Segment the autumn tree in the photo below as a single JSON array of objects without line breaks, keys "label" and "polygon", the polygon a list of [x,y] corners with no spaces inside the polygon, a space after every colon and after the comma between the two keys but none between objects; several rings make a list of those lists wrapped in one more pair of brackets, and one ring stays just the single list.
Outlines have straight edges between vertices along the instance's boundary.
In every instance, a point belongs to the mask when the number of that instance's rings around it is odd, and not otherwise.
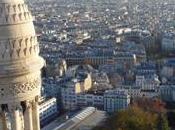
[{"label": "autumn tree", "polygon": [[160,100],[161,99],[157,99],[143,98],[137,98],[139,99],[135,99],[133,105],[133,106],[137,106],[145,111],[153,112],[158,113],[165,113],[166,111],[165,107],[165,103]]},{"label": "autumn tree", "polygon": [[104,125],[94,128],[94,130],[170,130],[168,124],[168,122],[166,116],[165,105],[161,100],[157,99],[153,99],[143,98],[144,99],[139,99],[135,100],[133,104],[126,110],[121,111],[114,113],[111,117],[107,119]]},{"label": "autumn tree", "polygon": [[[146,112],[145,112],[141,109],[137,107],[132,107],[127,110],[122,111],[118,112],[107,120],[104,126],[100,128],[100,129],[101,130],[105,129],[106,130],[156,130],[157,124],[157,115],[152,113]],[[99,130],[99,129],[98,127],[93,130]]]}]

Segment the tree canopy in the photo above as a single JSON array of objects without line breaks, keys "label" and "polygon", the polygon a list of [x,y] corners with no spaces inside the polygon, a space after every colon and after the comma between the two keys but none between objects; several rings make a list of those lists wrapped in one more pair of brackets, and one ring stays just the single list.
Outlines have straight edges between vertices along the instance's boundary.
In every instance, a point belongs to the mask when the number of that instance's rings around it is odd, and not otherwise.
[{"label": "tree canopy", "polygon": [[[139,100],[139,103],[137,105],[135,104],[127,109],[127,110],[120,111],[115,113],[110,117],[107,119],[105,123],[101,126],[97,126],[94,130],[170,130],[169,128],[167,119],[164,112],[161,104],[160,101],[154,101],[154,103],[151,101],[145,100],[145,104],[140,102]],[[148,105],[145,105],[146,104]]]}]

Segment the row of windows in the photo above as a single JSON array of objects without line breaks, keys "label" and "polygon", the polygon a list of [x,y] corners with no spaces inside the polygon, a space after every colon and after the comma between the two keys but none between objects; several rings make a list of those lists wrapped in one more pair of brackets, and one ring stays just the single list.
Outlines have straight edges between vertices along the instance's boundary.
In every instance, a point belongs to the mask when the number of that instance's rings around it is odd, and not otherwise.
[{"label": "row of windows", "polygon": [[47,108],[51,108],[56,106],[56,102],[52,102],[48,104],[47,104],[44,106],[39,109],[41,110]]},{"label": "row of windows", "polygon": [[52,109],[52,110],[45,111],[41,113],[40,114],[40,118],[43,119],[57,112],[57,110],[56,109]]}]

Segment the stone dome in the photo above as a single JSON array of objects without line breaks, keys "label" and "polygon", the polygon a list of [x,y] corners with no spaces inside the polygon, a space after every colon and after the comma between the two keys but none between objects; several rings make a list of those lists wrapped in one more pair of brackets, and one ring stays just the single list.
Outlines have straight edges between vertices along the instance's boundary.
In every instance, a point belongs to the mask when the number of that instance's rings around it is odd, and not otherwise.
[{"label": "stone dome", "polygon": [[19,3],[24,3],[24,1],[22,0],[0,0],[0,3],[7,4],[11,4],[16,3],[14,4]]},{"label": "stone dome", "polygon": [[41,81],[40,70],[44,63],[43,59],[39,55],[39,45],[37,41],[37,38],[34,27],[31,13],[28,9],[27,5],[25,4],[23,0],[0,0],[0,104],[3,104],[11,102],[17,102],[21,101],[28,100],[40,94]]}]

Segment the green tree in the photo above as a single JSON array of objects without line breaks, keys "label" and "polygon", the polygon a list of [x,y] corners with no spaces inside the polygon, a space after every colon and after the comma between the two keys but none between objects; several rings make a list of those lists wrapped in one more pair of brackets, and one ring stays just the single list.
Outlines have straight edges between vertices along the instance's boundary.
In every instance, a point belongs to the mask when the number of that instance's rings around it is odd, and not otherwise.
[{"label": "green tree", "polygon": [[166,112],[165,105],[161,100],[157,99],[151,100],[146,98],[144,99],[138,99],[137,101],[133,102],[132,106],[131,106],[126,110],[120,111],[115,113],[110,117],[108,118],[104,124],[104,125],[96,127],[94,130],[170,130],[167,118],[166,117]]},{"label": "green tree", "polygon": [[[143,110],[137,107],[132,107],[128,109],[123,111],[118,112],[107,120],[106,122],[100,130],[133,130],[156,130],[157,126],[157,114],[155,114],[143,111]],[[99,130],[100,127],[97,128],[93,130]]]}]

